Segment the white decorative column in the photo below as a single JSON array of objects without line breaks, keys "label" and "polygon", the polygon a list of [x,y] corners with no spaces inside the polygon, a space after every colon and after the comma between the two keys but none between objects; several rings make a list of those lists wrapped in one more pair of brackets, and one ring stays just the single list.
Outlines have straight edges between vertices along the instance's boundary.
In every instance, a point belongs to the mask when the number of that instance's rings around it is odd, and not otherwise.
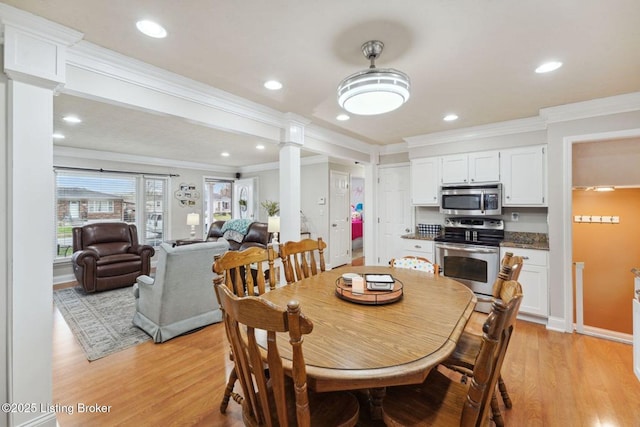
[{"label": "white decorative column", "polygon": [[280,234],[279,241],[283,243],[290,240],[295,241],[300,240],[300,228],[301,192],[300,151],[304,143],[304,126],[309,122],[288,112],[285,116],[286,121],[281,139],[279,161],[279,190],[280,212]]},{"label": "white decorative column", "polygon": [[6,120],[6,135],[2,181],[7,198],[1,202],[6,213],[3,226],[8,231],[1,250],[6,252],[6,286],[2,291],[7,296],[0,305],[0,318],[6,319],[6,359],[1,372],[5,395],[0,403],[33,404],[31,411],[19,410],[0,415],[0,425],[27,425],[56,426],[56,415],[45,408],[52,403],[52,269],[55,230],[54,215],[53,149],[52,136],[54,89],[65,82],[65,56],[67,47],[81,38],[81,34],[1,4],[0,17],[4,32],[4,75],[2,80],[6,110],[1,120]]}]

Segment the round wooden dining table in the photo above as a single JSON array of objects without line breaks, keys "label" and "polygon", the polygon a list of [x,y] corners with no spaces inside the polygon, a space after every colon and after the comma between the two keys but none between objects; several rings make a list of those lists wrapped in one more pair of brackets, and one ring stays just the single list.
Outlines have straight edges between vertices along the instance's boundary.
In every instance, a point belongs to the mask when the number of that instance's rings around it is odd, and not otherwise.
[{"label": "round wooden dining table", "polygon": [[[313,331],[304,337],[303,350],[309,387],[318,392],[343,390],[370,389],[378,390],[373,400],[380,400],[384,394],[384,387],[423,382],[430,370],[452,353],[477,301],[472,291],[461,283],[445,277],[415,270],[376,266],[346,266],[319,274],[263,294],[263,298],[283,307],[291,300],[298,300],[303,314],[313,321]],[[344,273],[371,274],[389,274],[403,286],[403,297],[393,303],[377,305],[362,304],[343,299],[336,295],[336,283]],[[278,337],[282,358],[289,359],[291,355],[287,334]]]}]

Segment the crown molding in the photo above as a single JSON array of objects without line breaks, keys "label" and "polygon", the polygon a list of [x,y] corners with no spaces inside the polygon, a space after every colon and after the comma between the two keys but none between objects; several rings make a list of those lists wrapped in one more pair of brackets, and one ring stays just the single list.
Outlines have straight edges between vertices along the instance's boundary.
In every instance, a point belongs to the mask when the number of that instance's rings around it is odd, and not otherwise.
[{"label": "crown molding", "polygon": [[372,145],[349,136],[321,127],[315,124],[311,123],[305,127],[305,137],[308,137],[316,139],[326,143],[343,147],[366,154],[371,154],[374,146]]},{"label": "crown molding", "polygon": [[0,2],[0,22],[3,26],[2,30],[4,33],[4,25],[8,24],[36,37],[66,46],[70,46],[79,42],[84,37],[83,33],[77,31],[22,10]]},{"label": "crown molding", "polygon": [[529,118],[519,119],[501,122],[434,133],[404,138],[409,149],[419,147],[469,140],[528,132],[546,130],[546,123],[541,117],[531,117]]},{"label": "crown molding", "polygon": [[81,41],[68,50],[67,64],[92,72],[183,99],[202,105],[280,128],[288,121],[284,113],[275,110],[213,87],[101,47],[85,41]]},{"label": "crown molding", "polygon": [[382,155],[405,153],[409,151],[407,142],[404,142],[400,143],[392,144],[388,145],[380,146],[379,150],[379,154]]},{"label": "crown molding", "polygon": [[544,119],[546,123],[552,123],[569,121],[599,116],[622,113],[640,110],[640,91],[626,94],[603,98],[546,108],[540,110],[540,116]]},{"label": "crown molding", "polygon": [[[279,170],[280,166],[279,162],[270,162],[256,165],[252,165],[240,168],[239,171],[241,173],[254,173],[271,170]],[[315,156],[301,157],[300,160],[300,166],[307,166],[316,164],[320,164],[329,163],[329,157],[325,155],[313,155]]]},{"label": "crown molding", "polygon": [[83,149],[72,147],[58,146],[54,145],[53,156],[61,156],[73,158],[110,161],[171,168],[176,169],[205,170],[211,172],[236,173],[238,168],[222,165],[194,162],[135,155],[125,154],[114,152],[95,150]]}]

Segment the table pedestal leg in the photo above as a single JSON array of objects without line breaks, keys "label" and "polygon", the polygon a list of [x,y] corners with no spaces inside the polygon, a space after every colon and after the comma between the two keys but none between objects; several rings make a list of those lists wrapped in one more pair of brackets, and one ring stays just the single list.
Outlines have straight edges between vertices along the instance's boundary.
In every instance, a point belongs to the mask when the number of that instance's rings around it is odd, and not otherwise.
[{"label": "table pedestal leg", "polygon": [[382,402],[384,397],[386,393],[386,388],[382,387],[380,388],[374,388],[370,389],[370,408],[371,418],[374,420],[380,420],[383,418],[382,413]]}]

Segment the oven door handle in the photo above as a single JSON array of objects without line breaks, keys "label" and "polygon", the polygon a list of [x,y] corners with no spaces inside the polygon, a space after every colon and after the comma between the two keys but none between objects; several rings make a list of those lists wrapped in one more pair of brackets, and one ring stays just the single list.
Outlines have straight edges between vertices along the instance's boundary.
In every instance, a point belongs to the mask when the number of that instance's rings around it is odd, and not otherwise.
[{"label": "oven door handle", "polygon": [[491,254],[496,253],[499,251],[492,249],[486,249],[468,248],[464,248],[452,246],[444,245],[437,245],[438,250],[439,249],[451,250],[460,251],[474,253],[480,253]]}]

